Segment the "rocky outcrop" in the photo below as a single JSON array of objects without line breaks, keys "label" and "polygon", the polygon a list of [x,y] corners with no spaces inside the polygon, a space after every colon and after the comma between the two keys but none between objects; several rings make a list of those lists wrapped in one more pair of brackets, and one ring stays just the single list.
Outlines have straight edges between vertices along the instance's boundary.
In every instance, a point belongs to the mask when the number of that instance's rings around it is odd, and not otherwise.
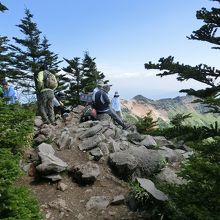
[{"label": "rocky outcrop", "polygon": [[[168,163],[171,164],[183,160],[190,153],[182,149],[176,149],[180,146],[175,146],[172,142],[161,136],[142,135],[137,132],[136,129],[126,131],[117,126],[106,116],[101,117],[99,121],[87,121],[79,124],[80,112],[83,107],[79,106],[72,111],[66,119],[65,127],[59,128],[60,132],[55,132],[55,127],[42,124],[40,118],[36,118],[35,123],[36,136],[35,139],[39,139],[42,134],[46,138],[55,140],[59,150],[63,150],[78,147],[80,151],[87,153],[88,159],[96,162],[102,159],[107,162],[114,173],[119,177],[125,180],[133,180],[137,177],[142,178],[147,178],[159,173],[162,168]],[[54,172],[61,172],[66,169],[67,164],[55,156],[51,146],[50,147],[44,143],[44,144],[37,146],[38,152],[41,159],[41,164],[36,167],[39,172],[46,174],[50,174]],[[90,163],[74,166],[71,171],[73,178],[78,182],[82,184],[90,184],[95,181],[100,172],[97,164],[89,162]],[[60,127],[59,123],[56,127]]]}]

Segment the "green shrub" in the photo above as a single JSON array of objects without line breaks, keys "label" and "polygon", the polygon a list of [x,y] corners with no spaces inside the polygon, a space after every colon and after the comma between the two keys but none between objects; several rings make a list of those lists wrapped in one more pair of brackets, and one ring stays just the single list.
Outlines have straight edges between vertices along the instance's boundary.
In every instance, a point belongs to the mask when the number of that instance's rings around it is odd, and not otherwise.
[{"label": "green shrub", "polygon": [[14,182],[19,174],[20,174],[19,161],[19,156],[17,155],[13,155],[10,151],[9,149],[0,149],[0,194],[2,194],[4,189],[6,188]]},{"label": "green shrub", "polygon": [[36,200],[31,196],[31,192],[27,189],[23,187],[16,187],[10,186],[7,191],[7,193],[4,201],[1,201],[0,208],[0,219],[15,220],[39,220],[43,219],[39,211],[39,206]]},{"label": "green shrub", "polygon": [[152,132],[154,130],[157,125],[157,122],[159,121],[154,121],[153,117],[152,116],[152,111],[148,112],[143,118],[138,117],[138,120],[136,124],[137,130],[140,133],[144,134],[148,134]]},{"label": "green shrub", "polygon": [[0,104],[0,134],[1,132],[0,141],[0,148],[9,148],[13,150],[13,152],[22,152],[25,148],[26,147],[31,144],[32,139],[31,135],[33,132],[33,120],[34,114],[31,110],[27,108],[23,108],[22,106],[18,105],[6,105]]}]

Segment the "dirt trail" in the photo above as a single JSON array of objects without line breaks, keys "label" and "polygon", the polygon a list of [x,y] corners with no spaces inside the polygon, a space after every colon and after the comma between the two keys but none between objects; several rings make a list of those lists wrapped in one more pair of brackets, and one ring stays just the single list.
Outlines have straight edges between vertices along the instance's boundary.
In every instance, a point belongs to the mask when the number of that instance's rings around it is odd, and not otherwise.
[{"label": "dirt trail", "polygon": [[[63,191],[57,189],[58,183],[40,179],[39,181],[35,178],[28,175],[23,176],[19,181],[20,184],[28,186],[33,192],[33,193],[39,202],[44,218],[48,220],[60,220],[58,219],[71,220],[77,219],[82,220],[101,220],[105,219],[114,220],[132,220],[143,219],[139,213],[130,211],[125,204],[117,205],[110,205],[106,208],[102,210],[92,209],[88,211],[86,208],[86,204],[92,196],[106,196],[111,201],[115,196],[122,195],[126,196],[128,192],[128,183],[118,179],[111,172],[107,164],[106,160],[102,159],[96,163],[99,165],[100,171],[100,175],[93,185],[80,186],[75,182],[72,179],[66,172],[62,174],[62,179],[60,182],[68,186],[67,190]],[[52,143],[53,147],[56,151],[55,155],[67,163],[69,167],[74,166],[88,162],[89,160],[87,153],[80,151],[77,146],[71,149],[57,150],[57,144]],[[56,130],[57,134],[63,127],[62,126]]]}]

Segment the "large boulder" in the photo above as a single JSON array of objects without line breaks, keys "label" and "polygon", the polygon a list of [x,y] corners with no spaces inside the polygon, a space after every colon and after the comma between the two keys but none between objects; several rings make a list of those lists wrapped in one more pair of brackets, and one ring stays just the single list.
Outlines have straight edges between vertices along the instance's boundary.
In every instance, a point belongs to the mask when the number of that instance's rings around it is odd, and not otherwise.
[{"label": "large boulder", "polygon": [[157,151],[148,149],[143,146],[139,146],[141,147],[130,147],[128,150],[117,152],[110,154],[109,159],[109,164],[112,169],[115,173],[117,175],[123,179],[126,180],[134,179],[136,177],[146,177],[150,176],[155,173],[156,173],[163,167],[162,158],[160,154]]},{"label": "large boulder", "polygon": [[52,154],[48,153],[50,154],[43,153],[39,153],[39,155],[41,159],[42,163],[36,167],[37,171],[44,175],[52,174],[57,173],[64,171],[68,167],[67,163],[66,163],[57,157]]}]

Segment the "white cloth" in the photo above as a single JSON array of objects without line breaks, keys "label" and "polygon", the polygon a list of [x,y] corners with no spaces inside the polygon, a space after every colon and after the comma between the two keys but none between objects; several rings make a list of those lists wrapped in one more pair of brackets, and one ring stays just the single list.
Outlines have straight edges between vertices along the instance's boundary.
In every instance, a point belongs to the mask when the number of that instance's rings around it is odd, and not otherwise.
[{"label": "white cloth", "polygon": [[60,102],[55,98],[57,97],[54,97],[53,102],[53,106],[56,107],[60,106]]},{"label": "white cloth", "polygon": [[96,92],[100,91],[99,90],[99,88],[97,86],[93,91],[92,97],[92,101],[95,102],[95,96]]},{"label": "white cloth", "polygon": [[111,106],[116,112],[119,111],[121,111],[120,101],[119,97],[113,97],[112,99]]}]

